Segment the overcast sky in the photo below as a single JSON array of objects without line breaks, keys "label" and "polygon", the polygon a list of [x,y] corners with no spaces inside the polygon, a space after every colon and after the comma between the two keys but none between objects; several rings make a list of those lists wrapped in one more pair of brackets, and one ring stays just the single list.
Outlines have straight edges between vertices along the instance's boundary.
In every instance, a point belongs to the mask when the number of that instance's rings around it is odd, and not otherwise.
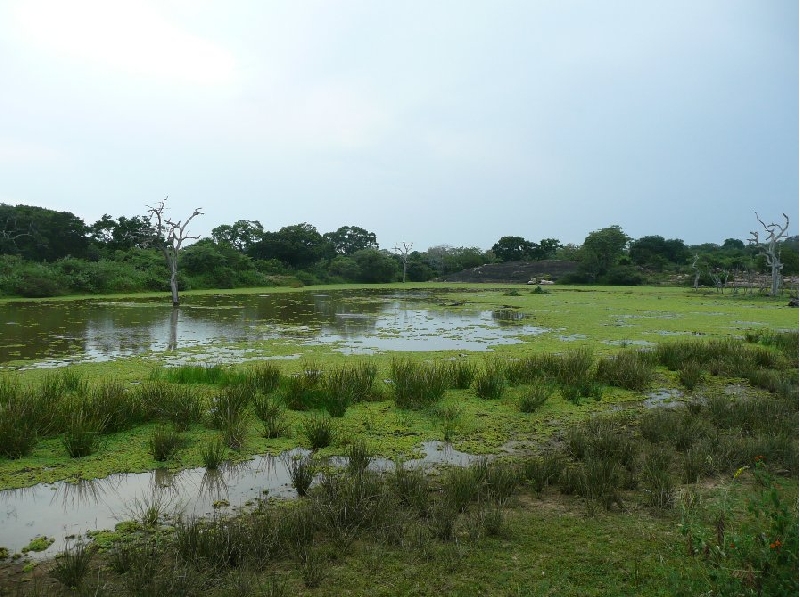
[{"label": "overcast sky", "polygon": [[0,0],[0,203],[35,205],[76,214],[90,225],[104,214],[133,217],[168,194],[171,215],[179,220],[201,206],[205,214],[192,223],[196,235],[240,219],[259,220],[268,231],[307,221],[323,233],[349,224],[375,232],[382,249],[407,241],[420,251],[437,244],[489,248],[502,236],[521,236],[536,242],[548,236],[579,245],[590,231],[617,223],[632,238],[655,234],[693,244],[746,237],[757,225],[754,210],[769,222],[791,217],[790,234],[798,234],[798,0],[350,0],[153,0]]}]

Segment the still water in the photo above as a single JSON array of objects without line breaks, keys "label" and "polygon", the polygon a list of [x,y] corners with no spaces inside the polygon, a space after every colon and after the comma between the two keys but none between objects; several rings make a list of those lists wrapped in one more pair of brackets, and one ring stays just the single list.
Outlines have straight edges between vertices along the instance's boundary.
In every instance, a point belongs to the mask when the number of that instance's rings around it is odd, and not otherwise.
[{"label": "still water", "polygon": [[[45,536],[55,540],[46,551],[27,554],[34,558],[50,557],[63,550],[69,537],[83,537],[87,532],[114,529],[116,523],[127,520],[139,520],[147,508],[156,507],[161,513],[160,523],[168,523],[176,517],[208,517],[216,513],[227,514],[267,498],[295,498],[297,494],[290,482],[289,463],[291,459],[309,455],[310,451],[298,448],[277,456],[258,456],[241,464],[224,466],[217,470],[197,468],[173,472],[162,469],[136,474],[115,474],[103,479],[85,480],[74,483],[64,481],[40,484],[29,488],[0,491],[0,547],[7,547],[10,553],[19,553],[36,536]],[[457,451],[440,442],[426,442],[422,444],[423,457],[403,463],[406,468],[427,468],[443,464],[465,466],[477,461],[479,457]],[[369,468],[376,471],[393,469],[395,462],[373,457]],[[346,466],[347,458],[331,458],[329,464],[335,466]]]},{"label": "still water", "polygon": [[187,296],[178,310],[163,299],[115,301],[88,300],[65,302],[13,302],[0,305],[0,364],[48,367],[150,355],[163,361],[239,362],[253,358],[300,357],[303,345],[328,345],[335,352],[369,354],[390,351],[487,350],[496,345],[521,342],[521,337],[541,334],[545,329],[527,323],[523,314],[505,309],[489,310],[460,305],[443,308],[441,299],[429,294],[360,290],[355,291],[275,293],[271,294]]}]

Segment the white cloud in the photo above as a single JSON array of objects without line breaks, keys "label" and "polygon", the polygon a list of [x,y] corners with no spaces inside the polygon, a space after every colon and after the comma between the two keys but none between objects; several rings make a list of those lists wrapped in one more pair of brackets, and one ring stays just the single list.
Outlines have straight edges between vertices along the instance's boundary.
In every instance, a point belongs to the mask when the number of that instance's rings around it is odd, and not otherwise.
[{"label": "white cloud", "polygon": [[74,0],[27,0],[16,5],[15,16],[23,35],[36,46],[56,55],[102,67],[124,74],[195,84],[214,85],[229,83],[234,79],[236,63],[231,53],[209,41],[179,28],[166,20],[154,5],[140,1]]}]

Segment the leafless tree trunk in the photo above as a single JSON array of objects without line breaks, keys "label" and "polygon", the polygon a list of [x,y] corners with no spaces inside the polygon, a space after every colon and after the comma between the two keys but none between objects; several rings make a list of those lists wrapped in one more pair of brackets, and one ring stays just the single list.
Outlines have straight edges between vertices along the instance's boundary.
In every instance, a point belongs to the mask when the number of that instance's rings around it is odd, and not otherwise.
[{"label": "leafless tree trunk", "polygon": [[698,289],[700,277],[701,277],[701,273],[699,268],[697,265],[700,256],[696,254],[690,268],[694,269],[693,289],[696,290]]},{"label": "leafless tree trunk", "polygon": [[751,237],[749,241],[759,247],[760,251],[766,256],[767,264],[771,270],[771,281],[770,296],[777,296],[781,293],[782,279],[782,271],[783,265],[780,259],[780,251],[777,245],[779,240],[786,237],[789,224],[789,217],[784,213],[782,214],[786,223],[782,226],[774,222],[767,224],[761,220],[756,211],[756,217],[766,233],[766,239],[762,242],[759,241],[759,231],[751,231]]},{"label": "leafless tree trunk", "polygon": [[201,208],[197,208],[184,222],[180,220],[176,221],[166,217],[166,198],[154,206],[148,206],[148,217],[154,229],[154,235],[153,244],[161,250],[170,271],[170,283],[173,307],[179,307],[178,282],[177,278],[178,272],[178,260],[180,248],[185,240],[200,238],[196,236],[189,236],[186,231],[189,222],[198,215],[202,215]]},{"label": "leafless tree trunk", "polygon": [[409,255],[413,246],[413,243],[407,243],[403,242],[400,246],[396,246],[392,249],[398,254],[403,265],[403,284],[406,280],[407,267]]}]

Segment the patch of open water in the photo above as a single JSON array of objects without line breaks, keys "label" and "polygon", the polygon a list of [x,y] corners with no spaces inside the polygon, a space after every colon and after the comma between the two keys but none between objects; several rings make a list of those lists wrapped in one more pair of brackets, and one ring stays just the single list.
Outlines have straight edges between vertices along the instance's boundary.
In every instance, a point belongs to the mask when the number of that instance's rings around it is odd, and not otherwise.
[{"label": "patch of open water", "polygon": [[[48,558],[63,550],[68,538],[82,536],[92,531],[113,529],[118,522],[137,519],[140,510],[149,505],[159,505],[162,511],[172,517],[177,515],[207,517],[218,511],[229,512],[249,506],[264,498],[288,499],[298,497],[291,485],[288,465],[291,458],[306,456],[311,451],[298,448],[276,456],[258,456],[243,463],[222,466],[217,470],[208,470],[202,467],[175,472],[159,469],[144,473],[112,475],[103,479],[85,480],[74,483],[63,481],[39,484],[28,488],[0,491],[0,547],[7,547],[11,554],[19,552],[39,535],[56,539],[46,551],[27,554],[32,558]],[[451,445],[440,442],[426,442],[422,444],[423,457],[404,462],[406,468],[429,468],[441,465],[467,466],[481,458],[453,449]],[[368,467],[375,471],[394,470],[394,461],[374,457]],[[328,465],[346,466],[347,458],[337,457],[328,459]]]},{"label": "patch of open water", "polygon": [[496,345],[522,342],[521,337],[538,335],[548,330],[526,322],[524,313],[507,310],[483,310],[460,306],[430,308],[432,296],[426,293],[388,293],[360,289],[356,291],[337,291],[324,294],[305,292],[274,294],[186,296],[180,308],[174,309],[162,299],[111,301],[86,300],[70,302],[16,302],[0,305],[0,324],[4,324],[0,347],[0,363],[27,361],[25,366],[54,367],[80,362],[94,362],[149,355],[168,362],[196,361],[235,362],[259,358],[293,358],[297,350],[288,355],[276,350],[275,342],[296,346],[324,344],[339,352],[368,354],[386,351],[431,351],[450,350],[485,351]]}]

